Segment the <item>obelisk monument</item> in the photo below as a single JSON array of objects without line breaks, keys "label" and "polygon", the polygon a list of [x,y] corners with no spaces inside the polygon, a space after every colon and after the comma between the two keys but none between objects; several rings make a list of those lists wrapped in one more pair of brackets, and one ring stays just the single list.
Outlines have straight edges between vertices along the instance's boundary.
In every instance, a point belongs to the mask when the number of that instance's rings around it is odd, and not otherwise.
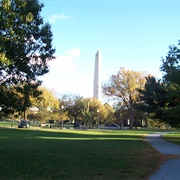
[{"label": "obelisk monument", "polygon": [[97,98],[99,101],[101,98],[101,55],[99,50],[98,50],[95,56],[95,62],[94,77],[94,81],[93,94],[93,98]]}]

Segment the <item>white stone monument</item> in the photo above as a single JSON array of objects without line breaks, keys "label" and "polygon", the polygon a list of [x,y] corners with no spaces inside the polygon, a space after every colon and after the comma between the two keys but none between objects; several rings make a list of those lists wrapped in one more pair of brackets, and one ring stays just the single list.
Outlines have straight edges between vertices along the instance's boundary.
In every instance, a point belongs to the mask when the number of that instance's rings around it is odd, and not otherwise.
[{"label": "white stone monument", "polygon": [[101,90],[102,92],[101,87],[101,55],[99,50],[98,50],[95,56],[95,62],[94,77],[94,81],[93,94],[93,98],[98,98],[96,99],[101,100]]}]

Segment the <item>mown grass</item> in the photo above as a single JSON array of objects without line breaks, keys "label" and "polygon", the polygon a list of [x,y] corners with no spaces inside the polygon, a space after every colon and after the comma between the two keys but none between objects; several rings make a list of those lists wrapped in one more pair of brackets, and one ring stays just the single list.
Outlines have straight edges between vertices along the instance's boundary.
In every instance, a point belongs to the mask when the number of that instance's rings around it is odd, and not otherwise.
[{"label": "mown grass", "polygon": [[1,126],[4,127],[11,127],[12,126],[17,127],[18,123],[16,122],[11,123],[11,122],[0,121],[0,128]]},{"label": "mown grass", "polygon": [[169,134],[164,134],[163,137],[164,140],[174,143],[180,145],[180,132],[173,132]]},{"label": "mown grass", "polygon": [[6,180],[13,179],[56,179],[67,180],[65,179],[74,180],[98,180],[135,179],[146,179],[159,165],[162,159],[160,154],[155,151],[147,142],[143,141],[145,133],[150,133],[146,131],[126,130],[84,131],[85,130],[39,130],[17,129],[12,129],[0,128],[0,179]]},{"label": "mown grass", "polygon": [[[10,122],[0,121],[0,127],[17,127],[18,126],[18,122]],[[30,126],[31,129],[41,127],[41,123],[32,123],[31,121]],[[64,124],[63,127],[68,129],[73,128],[73,125],[69,124]],[[51,124],[51,127],[54,128],[61,128],[61,124]],[[49,124],[48,123],[43,127],[48,128],[49,128]]]}]

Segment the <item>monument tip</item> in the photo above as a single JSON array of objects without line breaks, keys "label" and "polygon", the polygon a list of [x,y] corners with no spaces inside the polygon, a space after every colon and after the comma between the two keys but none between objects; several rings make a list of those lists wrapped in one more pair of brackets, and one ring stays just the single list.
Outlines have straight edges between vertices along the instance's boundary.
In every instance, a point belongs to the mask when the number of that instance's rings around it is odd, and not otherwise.
[{"label": "monument tip", "polygon": [[98,49],[96,54],[99,55],[100,54],[100,50]]}]

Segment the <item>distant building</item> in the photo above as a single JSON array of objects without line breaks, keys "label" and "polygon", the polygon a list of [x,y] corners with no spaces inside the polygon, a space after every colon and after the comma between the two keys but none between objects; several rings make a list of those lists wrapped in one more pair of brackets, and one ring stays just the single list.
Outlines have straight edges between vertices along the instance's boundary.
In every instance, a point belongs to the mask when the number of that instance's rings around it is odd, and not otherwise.
[{"label": "distant building", "polygon": [[101,100],[101,94],[102,90],[101,85],[101,55],[99,50],[98,50],[95,56],[95,62],[94,77],[94,81],[93,94],[93,98],[98,98],[96,99]]}]

